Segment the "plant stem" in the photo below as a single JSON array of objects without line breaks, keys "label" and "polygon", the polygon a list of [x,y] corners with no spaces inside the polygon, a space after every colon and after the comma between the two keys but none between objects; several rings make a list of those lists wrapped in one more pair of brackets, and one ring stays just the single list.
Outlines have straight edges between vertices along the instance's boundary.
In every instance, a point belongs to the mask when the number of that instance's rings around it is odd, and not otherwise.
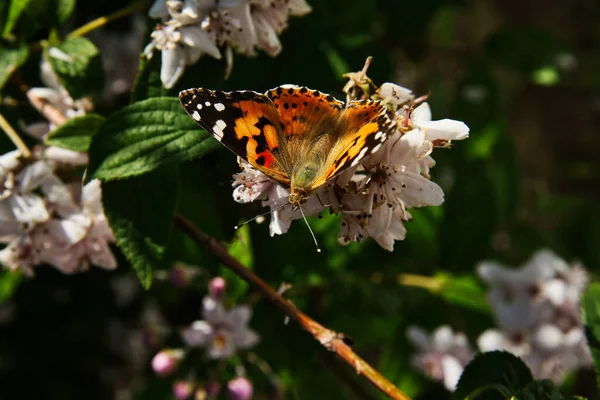
[{"label": "plant stem", "polygon": [[129,6],[106,16],[100,17],[94,20],[89,22],[82,26],[76,29],[67,35],[67,39],[71,39],[85,35],[90,32],[103,26],[110,22],[128,15],[145,8],[148,6],[148,0],[141,0]]},{"label": "plant stem", "polygon": [[4,117],[1,113],[0,115],[0,127],[7,135],[15,145],[21,153],[24,158],[31,158],[31,152],[15,130],[14,130],[10,124]]},{"label": "plant stem", "polygon": [[198,246],[211,253],[221,261],[225,266],[247,282],[268,300],[282,310],[285,314],[298,323],[301,327],[307,331],[327,349],[334,352],[355,369],[356,373],[363,376],[382,392],[392,399],[399,400],[410,400],[410,398],[396,387],[353,351],[344,340],[344,335],[335,332],[323,326],[301,311],[297,307],[274,290],[260,278],[230,255],[225,248],[216,239],[201,231],[190,222],[180,215],[175,215],[175,223],[178,228],[196,242]]},{"label": "plant stem", "polygon": [[420,275],[412,274],[399,274],[397,279],[399,284],[405,286],[409,286],[423,288],[435,293],[439,292],[443,286],[443,282],[439,279],[429,277]]}]

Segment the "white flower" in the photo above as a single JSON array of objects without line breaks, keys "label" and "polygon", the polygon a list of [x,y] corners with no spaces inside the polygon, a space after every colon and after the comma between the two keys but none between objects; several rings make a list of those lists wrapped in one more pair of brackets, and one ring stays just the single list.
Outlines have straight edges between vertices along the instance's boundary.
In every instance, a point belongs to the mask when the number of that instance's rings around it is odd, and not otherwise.
[{"label": "white flower", "polygon": [[145,47],[144,53],[148,59],[152,57],[154,50],[160,50],[162,59],[160,76],[161,81],[166,88],[171,88],[184,72],[186,66],[193,64],[205,53],[220,60],[221,54],[215,43],[215,36],[202,29],[199,25],[183,26],[179,23],[172,23],[174,24],[164,25],[159,29],[151,33],[152,42]]},{"label": "white flower", "polygon": [[[53,70],[50,63],[46,59],[42,59],[40,66],[41,72],[41,78],[46,87],[35,87],[28,90],[27,96],[33,106],[40,112],[50,118],[49,130],[62,123],[67,119],[83,115],[94,108],[90,100],[86,98],[74,100],[67,91],[60,83],[56,74]],[[45,110],[47,104],[51,104],[53,112],[52,114]]]},{"label": "white flower", "polygon": [[[100,197],[100,183],[96,179],[83,188],[75,186],[69,188],[54,174],[53,166],[44,160],[38,160],[21,167],[20,172],[12,177],[11,189],[5,191],[5,196],[0,201],[0,243],[8,244],[0,253],[0,262],[12,270],[21,269],[29,275],[33,274],[32,266],[46,262],[65,273],[72,273],[86,270],[90,263],[109,269],[116,268],[116,261],[108,245],[114,239],[103,212]],[[14,160],[14,154],[9,154],[0,158],[0,164],[5,165],[5,179],[15,173],[7,168],[16,170],[20,167],[9,160]]]},{"label": "white flower", "polygon": [[255,169],[248,163],[239,157],[238,157],[238,162],[243,171],[233,175],[234,181],[232,185],[234,188],[233,197],[236,202],[243,203],[247,203],[259,199],[264,200],[271,194],[275,195],[274,191],[277,185],[263,173]]},{"label": "white flower", "polygon": [[488,351],[498,349],[506,350],[523,358],[537,379],[551,379],[556,382],[560,382],[565,373],[578,367],[591,365],[591,358],[585,339],[579,305],[580,299],[587,283],[587,274],[581,266],[576,265],[571,267],[564,261],[548,250],[540,250],[520,269],[508,269],[492,262],[486,262],[479,265],[478,270],[480,277],[490,285],[488,299],[494,311],[500,330],[490,330],[481,335],[478,342],[481,351]]},{"label": "white flower", "polygon": [[188,347],[205,347],[208,357],[214,359],[225,359],[230,357],[239,349],[246,349],[255,345],[259,340],[259,336],[247,326],[252,314],[251,310],[247,305],[236,306],[230,310],[226,310],[220,301],[212,296],[206,296],[203,300],[203,314],[204,320],[199,320],[195,321],[181,332],[182,338]]},{"label": "white flower", "polygon": [[412,126],[424,131],[428,140],[462,140],[467,138],[469,134],[469,127],[463,122],[449,119],[445,119],[437,121],[432,121],[431,109],[427,103],[423,103],[412,111],[411,118]]},{"label": "white flower", "polygon": [[465,335],[461,333],[454,333],[450,327],[446,326],[440,326],[430,335],[421,329],[416,327],[409,327],[407,331],[407,338],[418,348],[419,352],[411,358],[411,362],[413,366],[424,373],[432,379],[443,382],[445,387],[450,391],[454,390],[465,367],[472,358],[474,354]]},{"label": "white flower", "polygon": [[386,82],[379,87],[376,92],[377,96],[385,103],[389,103],[398,106],[410,101],[414,100],[414,96],[411,90],[408,89],[390,82]]},{"label": "white flower", "polygon": [[157,0],[150,9],[149,15],[154,18],[160,18],[163,22],[151,35],[152,41],[144,50],[146,57],[150,58],[155,50],[162,51],[161,80],[165,87],[171,88],[184,72],[185,67],[195,63],[203,53],[220,60],[222,54],[219,47],[224,47],[227,61],[227,72],[232,68],[232,48],[239,53],[254,56],[257,48],[263,50],[273,57],[282,49],[277,35],[287,27],[288,16],[298,16],[306,14],[311,10],[304,0],[285,1],[279,0],[186,0]]}]

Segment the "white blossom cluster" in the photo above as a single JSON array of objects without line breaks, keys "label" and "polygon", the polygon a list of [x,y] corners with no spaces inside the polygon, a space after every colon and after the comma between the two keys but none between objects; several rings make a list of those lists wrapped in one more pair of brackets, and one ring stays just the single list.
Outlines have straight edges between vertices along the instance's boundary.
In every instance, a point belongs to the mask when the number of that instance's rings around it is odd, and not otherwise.
[{"label": "white blossom cluster", "polygon": [[[580,265],[571,266],[548,250],[540,250],[520,269],[505,268],[494,262],[485,262],[479,265],[478,272],[481,278],[491,286],[487,297],[499,327],[482,332],[477,341],[479,350],[483,352],[498,350],[508,351],[522,358],[531,370],[536,379],[550,379],[557,383],[561,382],[565,374],[578,368],[592,366],[592,360],[585,336],[580,307],[580,301],[588,281],[587,271]],[[420,328],[409,328],[408,338],[419,348],[419,352],[413,359],[413,365],[433,379],[443,382],[448,390],[453,390],[464,368],[471,358],[464,355],[473,353],[463,334],[454,334],[449,327],[440,327],[429,338]]]},{"label": "white blossom cluster", "polygon": [[[314,216],[328,209],[334,213],[341,213],[342,219],[338,240],[342,244],[361,241],[371,236],[384,250],[393,251],[395,240],[404,240],[406,233],[404,222],[411,219],[409,208],[428,206],[438,206],[444,202],[443,190],[430,179],[429,170],[436,164],[431,154],[435,146],[447,146],[451,140],[461,140],[468,137],[469,127],[462,122],[448,119],[433,121],[429,105],[415,98],[410,90],[392,83],[384,83],[372,97],[381,101],[388,107],[390,117],[396,124],[393,133],[378,151],[365,158],[357,165],[348,169],[315,191],[301,209],[294,210],[288,202],[289,189],[278,185],[246,162],[239,160],[242,172],[234,175],[233,196],[237,202],[245,203],[260,200],[271,209],[270,236],[287,232],[293,220],[302,218],[302,213]],[[366,78],[364,71],[348,74],[351,80],[344,90],[351,96]]]},{"label": "white blossom cluster", "polygon": [[559,383],[566,372],[582,367],[592,365],[591,355],[585,337],[580,306],[580,301],[588,282],[588,274],[581,265],[569,265],[549,250],[540,250],[519,270],[509,269],[492,262],[482,263],[478,268],[479,277],[490,285],[488,300],[493,309],[498,328],[484,332],[478,339],[478,346],[483,351],[506,350],[524,359],[537,379],[546,378]]},{"label": "white blossom cluster", "polygon": [[18,150],[0,156],[0,243],[7,245],[0,252],[0,263],[12,270],[21,270],[29,275],[33,275],[33,267],[40,264],[48,264],[65,273],[70,274],[87,270],[91,263],[106,269],[114,269],[118,265],[109,247],[109,243],[115,241],[102,209],[100,184],[99,180],[94,180],[82,187],[81,183],[68,184],[62,181],[56,173],[57,164],[45,158],[24,159]]},{"label": "white blossom cluster", "polygon": [[166,88],[171,88],[182,75],[186,66],[193,64],[204,54],[220,60],[224,53],[227,63],[227,72],[231,70],[233,59],[233,51],[250,56],[256,55],[257,50],[261,50],[274,57],[282,50],[278,36],[287,26],[287,21],[290,16],[301,16],[311,12],[311,7],[303,0],[156,0],[149,11],[149,16],[163,21],[151,35],[152,40],[143,51],[149,59],[155,50],[161,51],[161,81]]},{"label": "white blossom cluster", "polygon": [[[0,244],[6,245],[0,252],[0,264],[12,270],[20,270],[29,275],[34,275],[33,266],[47,264],[65,273],[70,274],[87,270],[91,264],[107,269],[114,269],[118,264],[108,244],[115,241],[102,209],[100,181],[94,180],[83,186],[79,175],[74,182],[62,180],[61,173],[72,175],[69,171],[87,164],[88,160],[87,154],[40,144],[34,148],[32,154],[25,157],[21,151],[16,150],[0,156]],[[74,101],[58,80],[47,61],[43,60],[41,66],[41,79],[48,87],[30,89],[27,94],[32,104],[47,117],[48,121],[27,125],[24,129],[33,136],[42,139],[53,129],[70,118],[82,115],[91,107],[91,103],[85,99]],[[49,57],[64,57],[57,49],[50,50]]]}]

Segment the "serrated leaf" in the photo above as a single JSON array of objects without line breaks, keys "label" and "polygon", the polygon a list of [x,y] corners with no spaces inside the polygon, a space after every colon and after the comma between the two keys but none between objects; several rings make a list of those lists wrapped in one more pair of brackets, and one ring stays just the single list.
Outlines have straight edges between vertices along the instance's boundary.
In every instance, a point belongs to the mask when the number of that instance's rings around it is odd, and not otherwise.
[{"label": "serrated leaf", "polygon": [[94,136],[90,149],[90,176],[106,180],[120,179],[139,175],[166,165],[176,164],[199,157],[220,146],[209,134],[199,128],[196,124],[184,111],[177,98],[169,97],[148,99],[125,107],[109,117],[98,133]]},{"label": "serrated leaf", "polygon": [[[232,256],[249,269],[253,268],[254,257],[251,240],[250,229],[249,225],[245,224],[238,229],[234,238],[228,248],[229,254]],[[224,267],[221,267],[221,274],[228,284],[228,291],[227,289],[228,298],[234,302],[241,298],[247,291],[249,286],[247,282],[242,279],[230,270]]]},{"label": "serrated leaf", "polygon": [[595,282],[590,284],[582,299],[582,307],[586,338],[594,361],[597,379],[597,383],[600,387],[600,309],[600,284]]},{"label": "serrated leaf", "polygon": [[[453,394],[453,400],[474,399],[476,395],[481,393],[482,388],[490,387],[494,386],[507,388],[512,395],[533,381],[532,375],[529,369],[521,359],[508,352],[499,351],[495,351],[478,355],[466,366],[457,385],[456,391]],[[505,395],[486,393],[485,399],[506,399]]]},{"label": "serrated leaf", "polygon": [[134,268],[143,286],[148,289],[152,283],[153,271],[159,267],[170,234],[179,192],[179,168],[175,166],[169,166],[135,178],[109,182],[102,182],[104,210],[114,234],[117,245]]},{"label": "serrated leaf", "polygon": [[31,0],[12,0],[10,3],[7,16],[2,35],[5,39],[9,37],[11,32],[19,18],[23,12],[27,7]]},{"label": "serrated leaf", "polygon": [[44,55],[51,65],[57,75],[60,82],[74,99],[82,98],[102,90],[104,86],[104,74],[99,52],[95,45],[87,39],[82,37],[76,37],[78,38],[68,39],[56,46],[52,46],[45,50]]},{"label": "serrated leaf", "polygon": [[46,144],[55,146],[79,152],[87,152],[91,143],[93,137],[99,130],[105,121],[105,117],[95,114],[87,114],[82,116],[70,119],[52,131],[50,133],[46,139]]},{"label": "serrated leaf", "polygon": [[558,389],[552,381],[548,380],[541,380],[532,382],[523,389],[514,395],[513,398],[516,400],[561,400],[564,398]]},{"label": "serrated leaf", "polygon": [[11,48],[0,48],[0,89],[2,89],[12,74],[26,61],[29,54],[28,46],[24,45],[19,47]]}]

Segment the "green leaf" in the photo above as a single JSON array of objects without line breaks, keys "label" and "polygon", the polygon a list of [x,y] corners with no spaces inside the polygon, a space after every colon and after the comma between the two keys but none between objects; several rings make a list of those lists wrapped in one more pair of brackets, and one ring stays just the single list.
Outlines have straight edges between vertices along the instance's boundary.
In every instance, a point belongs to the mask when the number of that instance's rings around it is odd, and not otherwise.
[{"label": "green leaf", "polygon": [[[452,400],[475,399],[485,388],[494,387],[496,388],[503,387],[509,390],[511,394],[514,393],[528,385],[533,379],[531,372],[522,360],[508,352],[495,351],[478,355],[466,367],[457,385],[456,391],[453,394]],[[505,394],[491,393],[486,392],[485,399],[499,399],[506,398]]]},{"label": "green leaf", "polygon": [[19,18],[23,12],[27,7],[31,0],[12,0],[9,7],[7,16],[2,35],[6,39],[9,37],[11,32]]},{"label": "green leaf", "polygon": [[490,314],[490,307],[485,298],[486,292],[475,278],[471,276],[454,276],[444,273],[438,273],[433,278],[441,281],[441,287],[439,291],[440,296],[450,303],[473,309]]},{"label": "green leaf", "polygon": [[169,166],[135,178],[110,182],[103,182],[103,204],[105,213],[115,236],[116,243],[135,270],[143,286],[147,289],[152,284],[153,271],[160,266],[165,247],[170,235],[179,192],[179,170],[177,166]]},{"label": "green leaf", "polygon": [[148,99],[128,106],[111,115],[93,139],[90,149],[90,175],[105,180],[110,180],[136,176],[153,170],[165,165],[176,164],[199,157],[220,146],[208,133],[199,128],[196,124],[184,111],[177,98],[164,97]]},{"label": "green leaf", "polygon": [[582,299],[583,317],[585,325],[585,331],[588,344],[591,351],[595,367],[597,379],[597,383],[600,387],[600,307],[600,283],[593,282],[595,283],[590,284]]},{"label": "green leaf", "polygon": [[21,281],[23,276],[20,273],[11,271],[4,270],[0,272],[0,305],[4,303],[6,300],[10,299]]},{"label": "green leaf", "polygon": [[46,144],[55,146],[79,152],[87,152],[91,143],[93,137],[99,130],[105,121],[105,117],[95,114],[88,114],[70,119],[50,132],[46,140]]},{"label": "green leaf", "polygon": [[541,380],[532,382],[523,389],[514,395],[514,400],[560,400],[564,399],[564,398],[558,389],[551,380]]},{"label": "green leaf", "polygon": [[0,89],[2,89],[12,74],[27,60],[29,53],[28,47],[25,45],[13,48],[0,48]]},{"label": "green leaf", "polygon": [[[240,227],[236,232],[236,234],[232,242],[228,248],[229,254],[235,258],[247,268],[252,270],[254,261],[254,257],[251,240],[249,223]],[[221,271],[221,276],[227,281],[228,285],[227,295],[229,299],[234,302],[242,297],[247,291],[249,286],[247,282],[240,278],[230,270],[222,266]]]},{"label": "green leaf", "polygon": [[167,90],[163,88],[160,76],[161,61],[159,56],[157,54],[149,60],[145,57],[141,57],[138,73],[135,80],[131,94],[131,103],[144,100],[153,97],[161,97],[167,95]]},{"label": "green leaf", "polygon": [[69,18],[73,11],[77,0],[54,0],[57,2],[56,7],[56,15],[58,24],[61,25]]},{"label": "green leaf", "polygon": [[49,62],[56,73],[61,83],[67,90],[73,99],[77,99],[93,94],[102,90],[104,86],[104,74],[100,56],[98,51],[94,44],[87,39],[82,37],[69,39],[56,46],[50,47],[45,50],[44,55]]}]

